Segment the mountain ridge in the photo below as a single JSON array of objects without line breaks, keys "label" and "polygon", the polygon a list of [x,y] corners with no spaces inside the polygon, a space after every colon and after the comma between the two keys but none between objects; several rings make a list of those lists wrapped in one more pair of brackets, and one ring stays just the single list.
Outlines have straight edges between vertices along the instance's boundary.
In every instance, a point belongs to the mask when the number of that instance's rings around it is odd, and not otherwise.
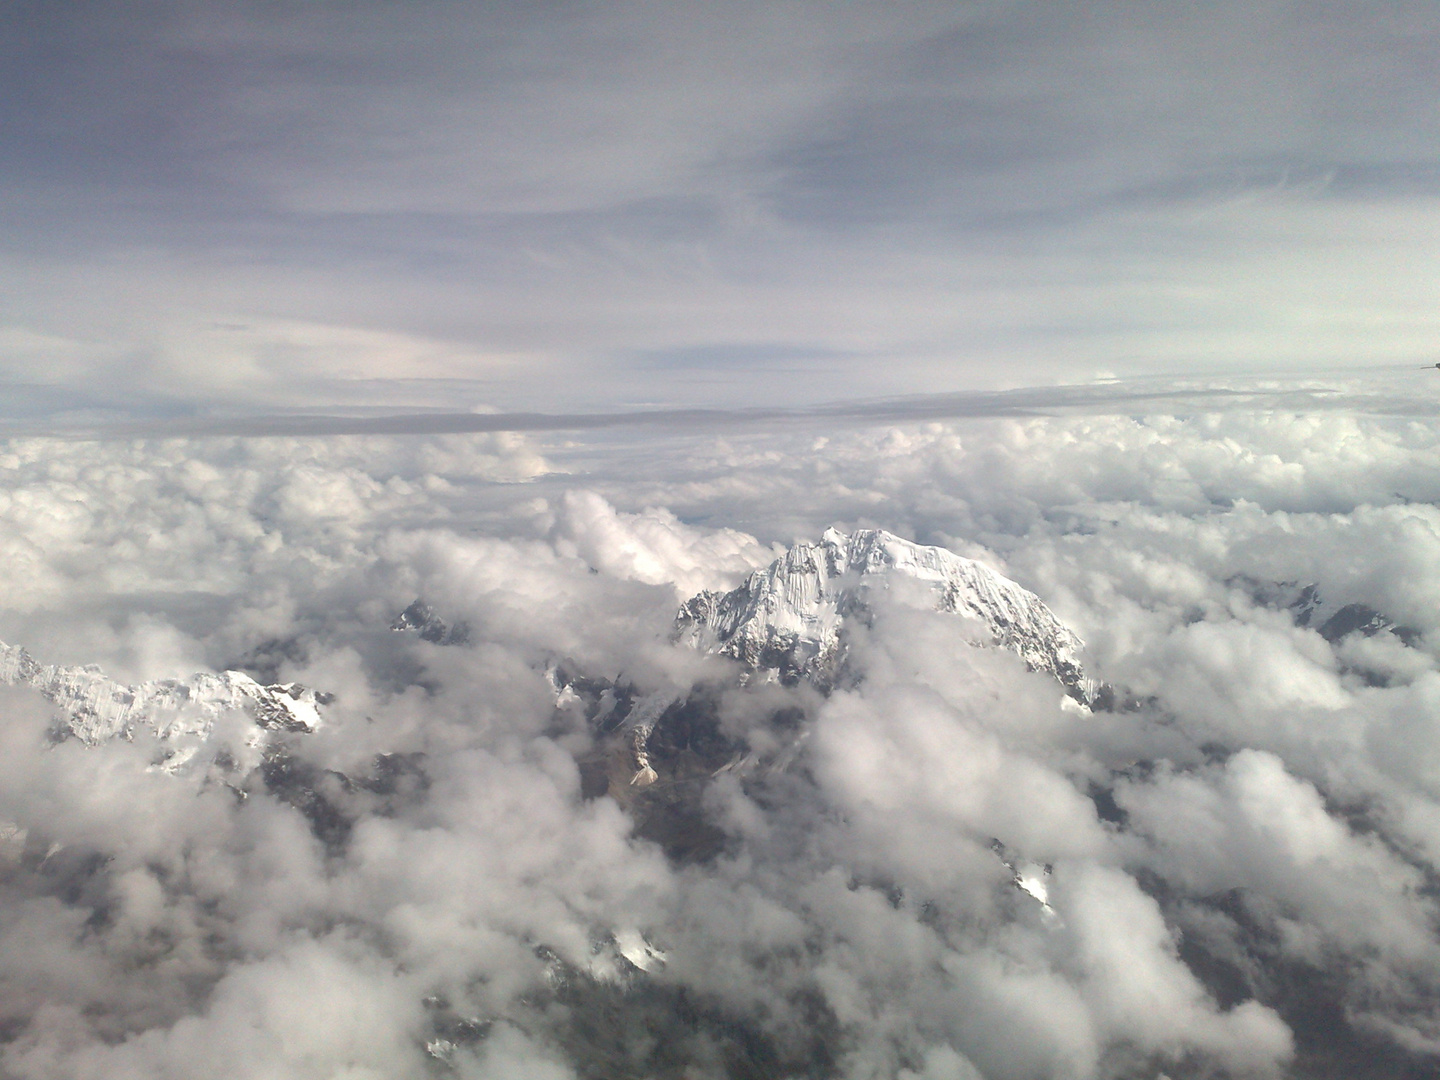
[{"label": "mountain ridge", "polygon": [[935,610],[971,616],[990,629],[993,644],[1017,653],[1030,669],[1053,675],[1077,701],[1093,706],[1102,688],[1085,673],[1080,659],[1085,643],[1052,613],[1039,597],[993,569],[941,547],[920,545],[883,530],[861,529],[848,534],[831,527],[817,543],[799,542],[768,566],[755,571],[734,591],[703,591],[681,605],[673,628],[677,639],[701,650],[731,657],[756,670],[774,672],[783,682],[806,680],[827,690],[844,674],[846,621],[869,616],[871,590],[888,588],[892,577],[915,579],[931,588]]},{"label": "mountain ridge", "polygon": [[41,665],[25,648],[0,642],[0,684],[30,686],[59,708],[63,716],[62,734],[75,737],[90,745],[115,737],[131,737],[138,724],[152,725],[157,736],[168,739],[188,735],[207,738],[216,719],[231,709],[245,711],[261,730],[313,731],[323,723],[318,709],[333,698],[296,683],[263,685],[241,671],[197,672],[185,679],[152,680],[131,685],[110,678],[96,665]]}]

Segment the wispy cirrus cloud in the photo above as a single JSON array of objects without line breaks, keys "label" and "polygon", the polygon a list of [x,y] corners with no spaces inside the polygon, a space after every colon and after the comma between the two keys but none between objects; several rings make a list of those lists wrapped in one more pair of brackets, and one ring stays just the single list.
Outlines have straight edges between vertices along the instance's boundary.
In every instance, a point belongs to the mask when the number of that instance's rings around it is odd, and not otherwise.
[{"label": "wispy cirrus cloud", "polygon": [[[154,8],[115,2],[79,14],[66,5],[17,5],[7,15],[1,183],[8,207],[0,270],[13,282],[3,320],[13,334],[70,341],[38,380],[81,406],[81,383],[129,410],[158,402],[333,405],[352,400],[354,378],[438,379],[428,405],[457,377],[486,383],[491,406],[572,411],[593,403],[735,404],[755,395],[790,405],[851,396],[1024,385],[1110,371],[1131,374],[1410,361],[1431,353],[1437,162],[1424,46],[1438,31],[1430,8],[1405,3],[1363,16],[1331,4],[1210,5],[1201,13],[1157,5],[990,3],[909,6],[902,11],[826,6],[534,6],[363,5],[337,9],[177,3]],[[720,358],[769,352],[789,359],[731,383],[705,362],[655,368],[654,358]],[[6,380],[30,381],[24,350],[4,356]]]}]

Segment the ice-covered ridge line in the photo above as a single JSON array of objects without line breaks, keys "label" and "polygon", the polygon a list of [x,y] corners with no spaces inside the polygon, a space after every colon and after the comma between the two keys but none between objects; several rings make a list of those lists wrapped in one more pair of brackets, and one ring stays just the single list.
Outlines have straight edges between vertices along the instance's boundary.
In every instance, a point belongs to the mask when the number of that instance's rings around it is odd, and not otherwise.
[{"label": "ice-covered ridge line", "polygon": [[931,586],[937,610],[966,614],[989,627],[994,643],[1018,653],[1030,668],[1052,674],[1083,701],[1093,702],[1098,686],[1083,673],[1080,658],[1083,642],[1051,612],[1039,597],[983,564],[938,547],[918,545],[882,530],[859,530],[848,535],[831,528],[815,543],[798,543],[768,567],[753,572],[743,585],[729,593],[703,592],[684,604],[676,618],[680,637],[696,647],[730,656],[752,666],[825,683],[833,677],[841,661],[841,628],[846,617],[865,610],[865,592],[894,576],[909,577]]},{"label": "ice-covered ridge line", "polygon": [[150,724],[162,739],[185,735],[207,736],[216,718],[230,710],[244,710],[262,728],[310,731],[321,725],[320,707],[330,699],[296,683],[262,685],[240,671],[199,672],[184,680],[157,680],[127,686],[108,677],[96,665],[74,666],[41,665],[23,648],[0,643],[0,684],[31,686],[60,708],[72,733],[88,744],[120,736],[129,736],[139,724]]}]

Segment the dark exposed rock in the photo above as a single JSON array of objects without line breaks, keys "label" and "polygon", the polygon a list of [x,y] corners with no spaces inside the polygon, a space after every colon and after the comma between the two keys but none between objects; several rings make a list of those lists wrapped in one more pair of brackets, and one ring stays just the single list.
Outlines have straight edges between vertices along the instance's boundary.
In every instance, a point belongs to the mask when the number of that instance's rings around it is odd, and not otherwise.
[{"label": "dark exposed rock", "polygon": [[294,748],[282,745],[271,749],[257,771],[266,791],[299,811],[309,823],[312,832],[332,856],[344,853],[355,821],[365,814],[388,815],[423,796],[431,782],[424,769],[424,754],[377,754],[366,771],[349,774],[317,766],[295,753]]},{"label": "dark exposed rock", "polygon": [[470,642],[470,627],[463,621],[456,622],[453,626],[446,623],[423,599],[418,598],[391,622],[390,629],[397,632],[415,632],[423,640],[439,645],[464,645]]}]

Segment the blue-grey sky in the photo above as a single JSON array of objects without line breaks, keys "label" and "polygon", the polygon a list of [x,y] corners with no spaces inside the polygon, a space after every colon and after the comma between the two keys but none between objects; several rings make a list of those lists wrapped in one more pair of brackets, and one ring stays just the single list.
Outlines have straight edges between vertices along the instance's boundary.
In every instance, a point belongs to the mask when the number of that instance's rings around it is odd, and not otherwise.
[{"label": "blue-grey sky", "polygon": [[556,410],[802,404],[856,397],[990,389],[1117,376],[1433,363],[1440,358],[1440,10],[1432,1],[1165,3],[1140,0],[823,3],[97,2],[14,0],[0,8],[0,389],[9,416],[109,409],[131,414],[349,406]]}]

